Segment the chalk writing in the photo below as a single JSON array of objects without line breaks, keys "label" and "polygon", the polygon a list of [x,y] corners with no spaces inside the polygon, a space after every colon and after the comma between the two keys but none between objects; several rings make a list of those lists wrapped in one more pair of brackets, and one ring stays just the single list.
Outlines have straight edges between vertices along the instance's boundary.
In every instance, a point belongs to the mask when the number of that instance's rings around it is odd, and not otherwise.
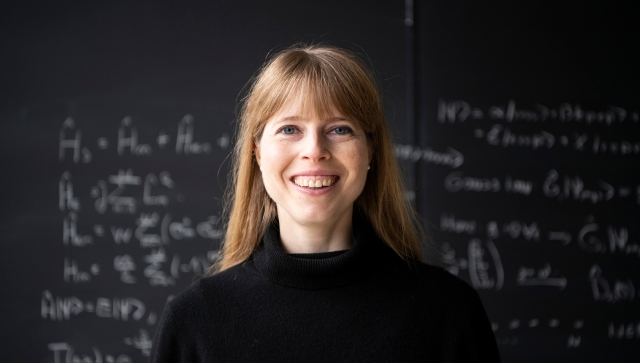
[{"label": "chalk writing", "polygon": [[89,235],[83,235],[78,233],[77,229],[78,215],[75,211],[71,211],[63,220],[63,234],[62,238],[64,246],[68,245],[78,247],[83,247],[94,244],[93,237]]},{"label": "chalk writing", "polygon": [[146,357],[150,356],[152,345],[152,341],[150,336],[146,329],[140,329],[138,334],[132,337],[128,337],[124,339],[124,344],[132,346],[140,350],[143,356]]},{"label": "chalk writing", "polygon": [[138,137],[137,128],[133,124],[132,118],[128,116],[122,120],[121,125],[118,130],[117,152],[121,157],[128,150],[133,155],[142,156],[146,155],[147,156],[152,154],[152,149],[150,145],[146,144],[138,144]]},{"label": "chalk writing", "polygon": [[445,152],[439,152],[435,151],[430,148],[421,148],[409,145],[396,144],[394,147],[396,157],[400,160],[408,160],[414,162],[420,161],[421,160],[430,163],[448,166],[452,168],[457,168],[464,164],[464,155],[458,151],[452,148],[447,148]]},{"label": "chalk writing", "polygon": [[605,301],[611,303],[615,303],[621,301],[633,301],[636,297],[636,290],[633,281],[630,279],[623,279],[625,280],[615,279],[611,284],[607,279],[603,277],[602,270],[598,264],[594,264],[589,271],[589,280],[591,283],[593,298],[596,301]]},{"label": "chalk writing", "polygon": [[[40,300],[40,316],[45,321],[64,325],[92,317],[97,321],[114,320],[134,327],[128,335],[116,337],[122,348],[119,354],[112,341],[106,354],[99,344],[79,345],[61,336],[47,346],[55,362],[125,363],[134,361],[133,348],[143,357],[148,357],[151,350],[153,331],[139,325],[143,324],[153,329],[159,317],[142,298],[89,293],[91,286],[103,288],[117,281],[122,289],[132,285],[165,291],[180,284],[182,289],[195,278],[203,276],[219,257],[216,247],[212,242],[221,240],[225,233],[218,207],[208,208],[198,213],[180,209],[188,202],[181,191],[184,169],[170,166],[149,168],[134,160],[144,160],[152,166],[172,155],[183,159],[203,157],[217,150],[226,151],[231,147],[231,138],[226,132],[207,140],[197,137],[194,116],[188,114],[176,120],[175,127],[150,129],[127,115],[113,121],[112,132],[101,135],[83,130],[82,122],[70,117],[64,120],[57,136],[57,160],[64,168],[52,185],[58,189],[55,210],[59,210],[62,227],[62,246],[66,254],[58,261],[60,270],[56,272],[64,292],[56,295],[52,289],[43,290]],[[195,246],[197,252],[188,252],[180,249],[178,243]],[[159,300],[163,303],[173,297],[175,289]],[[422,155],[437,162],[439,156]],[[172,128],[176,133],[164,132]]]},{"label": "chalk writing", "polygon": [[94,263],[89,267],[89,271],[80,271],[77,264],[76,260],[65,258],[64,263],[64,271],[63,278],[65,282],[71,282],[75,283],[86,282],[91,281],[92,276],[98,275],[100,271],[99,265]]},{"label": "chalk writing", "polygon": [[474,234],[476,233],[477,223],[473,220],[468,220],[456,219],[453,213],[449,214],[443,213],[440,219],[440,227],[441,231],[446,232]]},{"label": "chalk writing", "polygon": [[[635,166],[640,150],[637,125],[640,119],[638,111],[614,105],[597,108],[574,103],[561,102],[553,106],[537,102],[526,103],[507,98],[501,102],[477,104],[467,99],[440,98],[432,106],[428,127],[433,139],[465,154],[464,163],[454,170],[425,177],[429,184],[440,183],[438,188],[415,192],[430,204],[426,208],[436,219],[432,223],[440,241],[441,263],[448,272],[464,279],[490,300],[510,301],[509,294],[519,303],[504,309],[518,309],[525,296],[532,304],[527,313],[539,315],[491,321],[498,345],[506,347],[531,344],[533,338],[554,344],[560,336],[567,351],[583,349],[605,332],[611,341],[639,340],[640,328],[636,314],[628,315],[637,308],[640,295],[636,289],[638,272],[634,258],[640,257],[640,243],[637,223],[640,201],[640,182]],[[581,308],[598,318],[588,325],[582,317],[571,319],[549,315],[550,308],[576,298],[577,291],[590,292]],[[402,160],[422,161],[422,150],[434,150],[428,144],[414,147],[395,148],[397,157]],[[610,306],[620,309],[618,320],[610,319]],[[525,328],[540,334],[520,334]],[[551,329],[562,333],[549,334],[542,329]]]},{"label": "chalk writing", "polygon": [[498,124],[492,126],[490,130],[486,132],[481,129],[474,129],[474,136],[477,138],[484,138],[489,145],[500,146],[506,148],[512,146],[526,147],[534,149],[543,148],[549,149],[553,147],[557,139],[550,133],[543,131],[531,134],[516,134],[510,129]]},{"label": "chalk writing", "polygon": [[501,184],[498,178],[492,177],[487,178],[466,176],[463,172],[452,172],[444,180],[445,189],[449,192],[453,193],[461,191],[486,192],[497,192],[501,190]]},{"label": "chalk writing", "polygon": [[94,314],[98,317],[103,318],[110,318],[123,321],[128,321],[130,316],[135,321],[141,320],[146,312],[146,305],[139,300],[131,297],[125,298],[110,298],[99,297],[94,301],[84,301],[75,296],[54,296],[49,290],[45,290],[42,295],[41,304],[41,317],[46,320],[47,319],[55,321],[68,321],[74,316],[84,313]]},{"label": "chalk writing", "polygon": [[136,265],[133,259],[130,255],[124,255],[120,256],[116,256],[114,259],[114,269],[122,274],[120,276],[121,281],[125,283],[130,284],[136,283],[136,279],[131,273],[136,270]]},{"label": "chalk writing", "polygon": [[548,263],[540,269],[528,268],[523,266],[519,268],[517,278],[518,285],[527,286],[554,286],[559,287],[562,291],[567,285],[567,279],[564,277],[552,277],[552,271],[551,267]]},{"label": "chalk writing", "polygon": [[610,106],[604,110],[597,110],[584,109],[578,104],[562,103],[556,107],[550,107],[534,102],[531,109],[519,107],[515,100],[511,99],[505,104],[491,106],[484,110],[482,108],[474,107],[468,102],[461,100],[447,100],[440,98],[438,102],[437,117],[438,122],[452,124],[485,119],[504,121],[510,123],[522,122],[527,123],[538,123],[549,122],[572,123],[588,125],[602,124],[608,126],[625,123],[637,123],[640,118],[637,111],[629,111],[622,107]]},{"label": "chalk writing", "polygon": [[629,241],[629,236],[628,229],[623,226],[617,227],[610,225],[603,228],[597,223],[594,217],[591,215],[585,219],[585,224],[578,233],[578,244],[582,250],[592,253],[604,253],[608,251],[612,253],[640,256],[640,244]]},{"label": "chalk writing", "polygon": [[612,321],[608,323],[608,338],[621,340],[622,339],[640,339],[640,322],[630,323],[624,323],[626,322],[619,323],[615,323]]},{"label": "chalk writing", "polygon": [[53,358],[55,363],[71,362],[94,363],[131,363],[133,362],[132,358],[125,354],[114,355],[108,354],[103,355],[99,348],[93,346],[90,353],[82,353],[78,351],[70,345],[64,342],[48,343],[48,349],[53,352]]},{"label": "chalk writing", "polygon": [[611,200],[615,195],[615,188],[608,183],[602,180],[597,181],[596,187],[586,188],[583,179],[579,176],[574,176],[566,175],[561,178],[560,174],[555,169],[551,169],[547,174],[542,186],[543,194],[548,197],[555,198],[560,201],[565,200],[571,200],[583,202],[585,201],[594,204]]},{"label": "chalk writing", "polygon": [[[474,288],[479,289],[490,289],[501,290],[504,282],[504,272],[499,254],[497,249],[491,240],[487,240],[483,242],[478,239],[472,239],[468,244],[468,262],[470,279]],[[490,260],[486,258],[490,256]]]},{"label": "chalk writing", "polygon": [[[210,143],[206,142],[202,143],[194,141],[194,118],[190,115],[185,115],[178,125],[178,130],[176,140],[176,153],[180,154],[184,153],[185,155],[194,154],[208,154],[212,152],[212,147]],[[227,144],[221,141],[220,145],[226,148]]]}]

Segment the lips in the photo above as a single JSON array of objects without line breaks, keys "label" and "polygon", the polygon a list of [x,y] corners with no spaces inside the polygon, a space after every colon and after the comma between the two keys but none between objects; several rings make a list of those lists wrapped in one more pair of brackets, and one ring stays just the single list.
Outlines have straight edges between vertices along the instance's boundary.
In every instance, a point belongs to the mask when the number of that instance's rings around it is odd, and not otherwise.
[{"label": "lips", "polygon": [[334,184],[338,179],[338,177],[334,175],[310,176],[306,176],[302,175],[300,176],[296,176],[291,179],[297,185],[301,187],[314,188],[321,188],[330,186]]}]

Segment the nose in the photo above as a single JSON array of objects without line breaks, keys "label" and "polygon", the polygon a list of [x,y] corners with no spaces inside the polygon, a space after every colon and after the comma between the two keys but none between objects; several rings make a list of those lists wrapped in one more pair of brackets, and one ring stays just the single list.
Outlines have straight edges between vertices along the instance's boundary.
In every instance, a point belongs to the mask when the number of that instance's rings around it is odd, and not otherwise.
[{"label": "nose", "polygon": [[327,140],[322,136],[324,136],[322,132],[309,132],[304,139],[302,145],[301,157],[304,159],[315,162],[327,160],[330,158],[330,152],[327,144]]}]

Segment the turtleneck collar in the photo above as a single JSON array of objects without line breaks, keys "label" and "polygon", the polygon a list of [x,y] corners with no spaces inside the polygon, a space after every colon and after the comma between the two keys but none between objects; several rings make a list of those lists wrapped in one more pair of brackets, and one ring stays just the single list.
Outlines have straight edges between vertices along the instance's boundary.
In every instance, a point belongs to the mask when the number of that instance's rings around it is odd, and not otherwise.
[{"label": "turtleneck collar", "polygon": [[353,230],[355,242],[351,249],[344,251],[308,254],[288,254],[283,251],[280,243],[278,223],[276,222],[270,226],[263,237],[263,242],[253,254],[253,260],[257,269],[270,280],[276,283],[290,287],[305,289],[323,289],[346,285],[358,280],[381,264],[389,252],[393,253],[376,235],[371,225],[366,218],[354,211],[353,222]]}]

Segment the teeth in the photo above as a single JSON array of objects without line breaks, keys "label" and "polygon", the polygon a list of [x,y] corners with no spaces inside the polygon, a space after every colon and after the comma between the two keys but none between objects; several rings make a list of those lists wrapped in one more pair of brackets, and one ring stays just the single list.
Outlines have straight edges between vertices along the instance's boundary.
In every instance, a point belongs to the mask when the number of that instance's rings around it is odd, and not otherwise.
[{"label": "teeth", "polygon": [[319,180],[321,179],[313,180],[312,180],[305,178],[296,178],[295,180],[294,178],[294,183],[300,186],[312,188],[319,188],[323,187],[330,186],[335,182],[335,178]]}]

